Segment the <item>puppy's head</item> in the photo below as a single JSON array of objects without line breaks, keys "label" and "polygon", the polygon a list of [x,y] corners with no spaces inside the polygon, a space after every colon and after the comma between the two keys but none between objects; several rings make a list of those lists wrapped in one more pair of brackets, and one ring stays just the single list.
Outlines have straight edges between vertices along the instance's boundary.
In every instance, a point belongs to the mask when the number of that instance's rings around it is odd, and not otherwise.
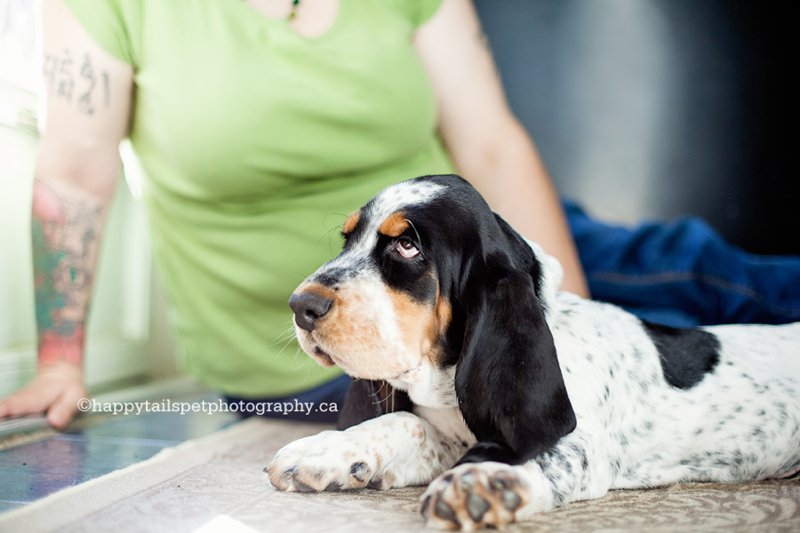
[{"label": "puppy's head", "polygon": [[[389,187],[348,218],[343,227],[345,246],[340,254],[305,280],[290,298],[300,346],[323,366],[336,364],[353,377],[374,380],[392,380],[424,367],[442,369],[457,365],[454,385],[462,414],[476,436],[491,433],[499,435],[510,445],[525,438],[511,427],[533,411],[561,409],[571,412],[546,319],[562,277],[559,264],[516,233],[492,211],[473,187],[455,175],[421,177]],[[539,415],[526,421],[541,428],[543,421]],[[500,428],[498,418],[509,418],[509,428]],[[546,433],[563,433],[562,423],[554,423],[560,428]]]}]

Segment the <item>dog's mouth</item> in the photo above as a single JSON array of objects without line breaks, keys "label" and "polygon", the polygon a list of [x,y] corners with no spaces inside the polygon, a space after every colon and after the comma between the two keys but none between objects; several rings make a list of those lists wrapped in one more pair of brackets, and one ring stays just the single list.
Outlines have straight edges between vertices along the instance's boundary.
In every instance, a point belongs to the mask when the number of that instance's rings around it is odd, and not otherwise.
[{"label": "dog's mouth", "polygon": [[335,363],[330,355],[317,345],[313,348],[313,354],[317,360],[322,366],[327,367],[334,366]]},{"label": "dog's mouth", "polygon": [[331,354],[331,353],[322,347],[320,342],[315,337],[312,333],[302,331],[298,329],[297,339],[302,349],[313,359],[320,365],[324,367],[331,367],[337,364],[337,362]]},{"label": "dog's mouth", "polygon": [[[297,340],[304,353],[320,366],[327,368],[337,366],[350,376],[363,379],[398,379],[405,382],[414,383],[423,379],[422,365],[418,362],[403,361],[402,365],[406,369],[397,368],[400,364],[392,362],[390,356],[381,360],[373,356],[366,355],[357,351],[359,347],[353,352],[346,346],[342,347],[338,343],[329,341],[322,332],[304,330],[297,327],[296,334]],[[376,346],[372,349],[376,353],[380,351],[380,347]]]},{"label": "dog's mouth", "polygon": [[358,378],[358,372],[348,364],[348,358],[339,352],[330,349],[322,344],[312,335],[307,335],[305,342],[301,342],[301,346],[308,355],[316,362],[320,365],[327,368],[334,366],[338,366],[347,374]]}]

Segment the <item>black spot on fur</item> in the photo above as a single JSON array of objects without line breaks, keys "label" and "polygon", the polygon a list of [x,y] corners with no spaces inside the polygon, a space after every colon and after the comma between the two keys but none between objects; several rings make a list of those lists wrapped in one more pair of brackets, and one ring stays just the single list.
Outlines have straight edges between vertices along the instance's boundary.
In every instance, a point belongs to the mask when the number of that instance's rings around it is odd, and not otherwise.
[{"label": "black spot on fur", "polygon": [[691,388],[702,380],[709,373],[713,371],[719,361],[720,344],[716,336],[706,331],[698,329],[682,329],[642,322],[644,329],[655,345],[658,351],[664,377],[668,383],[674,387],[685,389]]}]

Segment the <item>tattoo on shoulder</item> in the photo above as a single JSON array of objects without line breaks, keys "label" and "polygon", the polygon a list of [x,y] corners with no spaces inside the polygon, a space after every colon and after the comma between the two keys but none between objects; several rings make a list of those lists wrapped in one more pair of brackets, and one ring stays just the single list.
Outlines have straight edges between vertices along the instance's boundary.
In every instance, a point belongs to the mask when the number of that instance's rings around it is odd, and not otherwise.
[{"label": "tattoo on shoulder", "polygon": [[97,69],[92,60],[92,56],[87,52],[77,59],[74,53],[66,47],[61,53],[46,54],[44,58],[43,73],[45,84],[50,94],[69,103],[75,103],[79,112],[88,116],[92,116],[100,109],[107,109],[110,104],[110,91],[109,74],[107,70]]}]

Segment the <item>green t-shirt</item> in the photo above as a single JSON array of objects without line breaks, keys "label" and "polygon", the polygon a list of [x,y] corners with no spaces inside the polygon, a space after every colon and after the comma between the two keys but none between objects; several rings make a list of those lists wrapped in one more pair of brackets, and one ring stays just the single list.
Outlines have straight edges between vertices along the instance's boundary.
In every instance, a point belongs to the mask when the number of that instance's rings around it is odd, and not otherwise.
[{"label": "green t-shirt", "polygon": [[207,383],[231,395],[250,397],[281,395],[312,387],[339,375],[339,369],[321,369],[288,338],[293,325],[287,301],[293,289],[311,272],[338,253],[341,245],[338,230],[347,215],[388,184],[420,175],[453,171],[436,132],[436,98],[411,42],[414,30],[437,10],[440,0],[342,0],[335,24],[319,38],[306,38],[294,32],[285,21],[267,18],[240,0],[67,0],[74,15],[103,48],[134,67],[135,92],[130,138],[146,172],[144,191],[156,259],[175,310],[176,331],[187,369]]}]

